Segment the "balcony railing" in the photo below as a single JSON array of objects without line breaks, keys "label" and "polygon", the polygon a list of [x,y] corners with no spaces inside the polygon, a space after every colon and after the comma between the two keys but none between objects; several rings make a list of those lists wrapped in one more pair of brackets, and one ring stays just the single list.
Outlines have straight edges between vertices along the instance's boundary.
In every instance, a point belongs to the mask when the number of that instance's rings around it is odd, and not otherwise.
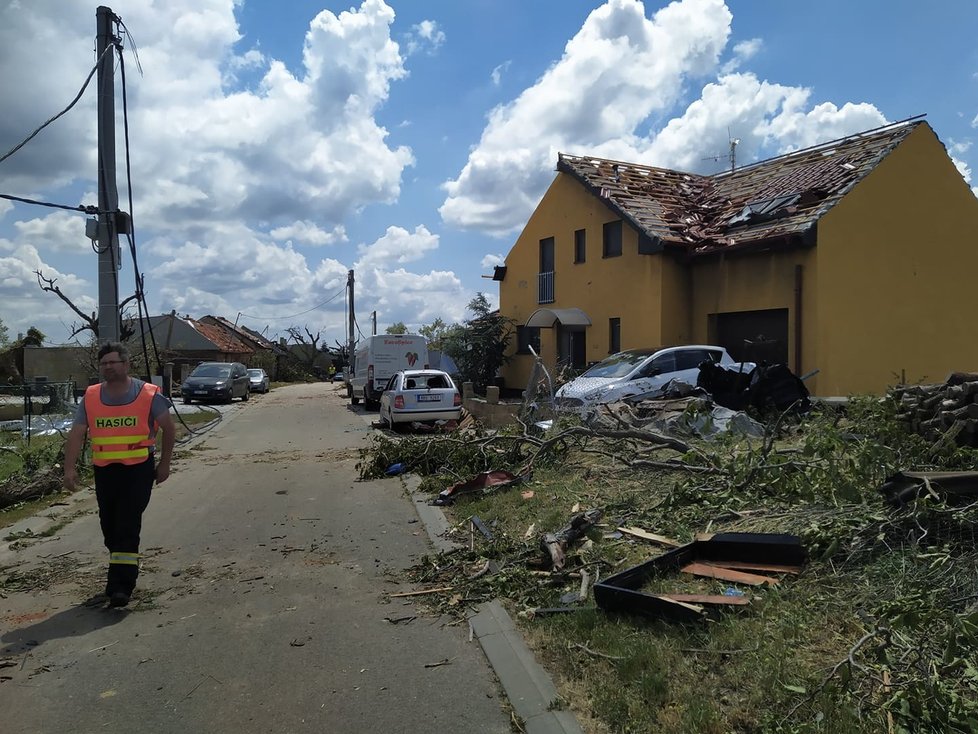
[{"label": "balcony railing", "polygon": [[538,304],[554,303],[554,271],[549,272],[542,272],[538,274]]}]

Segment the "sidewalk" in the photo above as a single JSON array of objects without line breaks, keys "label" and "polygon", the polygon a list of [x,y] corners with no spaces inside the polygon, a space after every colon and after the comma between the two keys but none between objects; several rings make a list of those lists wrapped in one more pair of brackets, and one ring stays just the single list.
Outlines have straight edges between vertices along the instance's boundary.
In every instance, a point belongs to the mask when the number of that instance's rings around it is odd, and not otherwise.
[{"label": "sidewalk", "polygon": [[[487,659],[504,689],[515,712],[522,720],[528,734],[584,734],[572,712],[568,710],[551,710],[558,698],[556,689],[549,675],[539,664],[526,644],[512,619],[499,601],[495,600],[479,606],[469,618],[470,630],[480,644]],[[428,504],[428,497],[417,492],[420,481],[418,477],[409,474],[402,476],[402,480],[412,499],[434,547],[438,552],[448,552],[464,547],[445,536],[449,524],[441,508]]]}]

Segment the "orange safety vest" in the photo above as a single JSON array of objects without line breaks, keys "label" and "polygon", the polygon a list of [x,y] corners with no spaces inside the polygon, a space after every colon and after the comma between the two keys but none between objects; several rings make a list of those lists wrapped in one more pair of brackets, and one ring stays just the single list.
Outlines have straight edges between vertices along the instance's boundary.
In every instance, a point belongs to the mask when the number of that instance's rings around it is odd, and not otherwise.
[{"label": "orange safety vest", "polygon": [[151,383],[145,382],[134,401],[124,405],[105,405],[100,399],[101,384],[89,386],[86,390],[84,399],[90,438],[92,445],[92,458],[94,466],[104,466],[115,463],[130,465],[142,463],[149,458],[150,449],[155,445],[156,424],[151,418],[152,401],[159,388]]}]

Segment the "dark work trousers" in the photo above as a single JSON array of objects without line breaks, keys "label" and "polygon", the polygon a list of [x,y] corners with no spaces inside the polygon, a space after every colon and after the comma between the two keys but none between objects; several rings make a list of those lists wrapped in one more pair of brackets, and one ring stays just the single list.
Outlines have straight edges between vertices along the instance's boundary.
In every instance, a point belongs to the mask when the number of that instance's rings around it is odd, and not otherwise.
[{"label": "dark work trousers", "polygon": [[155,462],[152,454],[147,461],[136,465],[114,464],[93,467],[100,522],[105,545],[110,553],[106,590],[107,595],[119,592],[132,595],[138,575],[138,559],[142,514],[148,505],[155,477]]}]

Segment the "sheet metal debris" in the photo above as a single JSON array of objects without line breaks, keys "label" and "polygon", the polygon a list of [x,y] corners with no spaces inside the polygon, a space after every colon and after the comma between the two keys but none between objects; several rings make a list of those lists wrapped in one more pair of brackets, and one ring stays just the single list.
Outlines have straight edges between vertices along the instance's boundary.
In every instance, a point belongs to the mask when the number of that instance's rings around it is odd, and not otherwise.
[{"label": "sheet metal debris", "polygon": [[667,398],[641,398],[641,396],[597,407],[585,415],[585,422],[592,427],[613,430],[625,426],[673,435],[711,438],[728,433],[745,436],[760,437],[764,435],[764,426],[745,413],[716,405],[707,393],[687,385],[686,396]]}]

